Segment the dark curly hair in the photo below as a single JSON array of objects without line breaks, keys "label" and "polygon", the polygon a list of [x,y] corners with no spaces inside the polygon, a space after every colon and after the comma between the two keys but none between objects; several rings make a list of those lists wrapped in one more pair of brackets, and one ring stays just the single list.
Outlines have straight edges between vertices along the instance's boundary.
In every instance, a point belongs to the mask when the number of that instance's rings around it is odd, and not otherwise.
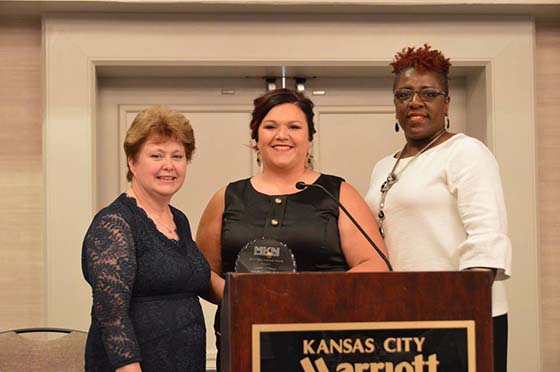
[{"label": "dark curly hair", "polygon": [[403,48],[402,51],[396,54],[394,60],[390,65],[393,69],[395,76],[394,86],[396,85],[402,72],[410,68],[413,68],[420,71],[429,71],[437,74],[444,90],[447,94],[449,91],[448,87],[449,71],[451,64],[449,58],[446,58],[441,51],[434,49],[428,44],[424,44],[425,46],[416,48],[414,47]]},{"label": "dark curly hair", "polygon": [[294,90],[284,88],[280,88],[268,92],[258,97],[254,101],[254,109],[252,113],[252,118],[250,123],[251,137],[256,142],[258,142],[258,129],[262,121],[271,109],[281,104],[290,103],[297,105],[306,116],[309,136],[309,140],[312,141],[313,136],[316,132],[313,120],[314,114],[313,109],[314,105],[313,102],[302,94]]}]

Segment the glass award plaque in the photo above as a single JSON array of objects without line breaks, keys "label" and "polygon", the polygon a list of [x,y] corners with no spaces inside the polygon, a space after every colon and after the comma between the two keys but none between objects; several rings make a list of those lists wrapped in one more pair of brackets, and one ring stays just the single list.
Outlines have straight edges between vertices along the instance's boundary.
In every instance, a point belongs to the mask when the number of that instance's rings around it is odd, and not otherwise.
[{"label": "glass award plaque", "polygon": [[293,254],[285,243],[273,239],[261,238],[249,242],[242,248],[238,254],[235,264],[235,272],[242,273],[285,272],[296,272],[296,262]]}]

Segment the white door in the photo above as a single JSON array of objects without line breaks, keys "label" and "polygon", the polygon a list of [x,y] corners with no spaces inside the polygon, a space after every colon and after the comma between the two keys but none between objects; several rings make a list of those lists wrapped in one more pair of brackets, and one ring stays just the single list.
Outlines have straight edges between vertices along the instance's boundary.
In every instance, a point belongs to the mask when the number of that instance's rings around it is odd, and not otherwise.
[{"label": "white door", "polygon": [[[201,215],[210,197],[221,187],[231,181],[248,177],[258,171],[254,155],[250,147],[249,121],[253,98],[265,92],[264,80],[256,78],[132,78],[100,78],[99,83],[99,105],[96,136],[97,202],[98,209],[110,203],[118,194],[126,189],[126,163],[122,146],[126,129],[139,111],[151,104],[164,104],[183,112],[190,120],[195,132],[196,148],[192,163],[188,167],[185,185],[172,200],[172,204],[185,212],[189,219],[194,236]],[[395,120],[391,92],[392,78],[344,77],[325,76],[307,80],[305,92],[315,103],[317,133],[312,145],[316,170],[341,176],[351,183],[365,196],[373,164],[383,156],[400,149],[403,144],[402,132],[394,133]],[[465,115],[464,80],[459,78],[452,81],[453,101],[450,115],[453,119],[453,132],[465,132]],[[213,328],[215,306],[203,301],[207,332],[207,369],[214,368],[216,355]],[[293,82],[288,80],[288,87],[293,86]]]}]

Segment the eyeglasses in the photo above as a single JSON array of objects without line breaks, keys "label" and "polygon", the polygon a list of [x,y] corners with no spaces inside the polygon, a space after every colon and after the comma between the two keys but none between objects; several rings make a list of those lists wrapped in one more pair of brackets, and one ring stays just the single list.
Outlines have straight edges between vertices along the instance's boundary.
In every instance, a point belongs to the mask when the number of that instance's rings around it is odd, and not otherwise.
[{"label": "eyeglasses", "polygon": [[394,97],[403,103],[408,102],[412,100],[415,94],[418,94],[421,99],[426,102],[435,100],[439,95],[447,96],[447,92],[443,92],[438,90],[434,88],[424,88],[420,90],[415,90],[407,88],[403,88],[395,91],[394,93]]}]

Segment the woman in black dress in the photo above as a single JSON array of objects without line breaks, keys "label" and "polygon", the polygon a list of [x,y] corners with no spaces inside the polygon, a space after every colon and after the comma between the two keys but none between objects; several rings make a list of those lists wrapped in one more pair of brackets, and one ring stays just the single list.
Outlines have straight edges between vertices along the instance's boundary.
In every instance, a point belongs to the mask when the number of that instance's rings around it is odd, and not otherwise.
[{"label": "woman in black dress", "polygon": [[92,288],[93,297],[92,316],[85,353],[85,371],[147,372],[180,371],[205,372],[205,352],[206,336],[203,316],[198,295],[208,290],[210,276],[209,265],[192,239],[188,220],[182,212],[169,205],[170,199],[181,187],[184,181],[187,162],[191,159],[195,146],[193,131],[187,119],[181,113],[159,106],[146,109],[136,117],[127,134],[124,145],[127,157],[129,189],[96,215],[85,236],[82,253],[82,267],[84,276]]},{"label": "woman in black dress", "polygon": [[215,303],[219,303],[223,295],[225,273],[234,271],[235,258],[246,243],[262,237],[275,239],[287,244],[295,256],[298,271],[387,271],[386,265],[344,213],[340,213],[338,205],[314,186],[301,191],[294,185],[300,181],[310,184],[315,183],[326,188],[343,204],[382,250],[386,249],[377,229],[374,217],[361,196],[352,186],[339,177],[319,173],[312,169],[310,158],[311,142],[315,132],[313,120],[313,103],[300,93],[286,89],[277,89],[255,99],[250,128],[258,161],[262,166],[262,172],[253,177],[231,183],[217,192],[210,201],[200,221],[197,236],[197,243],[209,262],[212,270],[211,287]]}]

